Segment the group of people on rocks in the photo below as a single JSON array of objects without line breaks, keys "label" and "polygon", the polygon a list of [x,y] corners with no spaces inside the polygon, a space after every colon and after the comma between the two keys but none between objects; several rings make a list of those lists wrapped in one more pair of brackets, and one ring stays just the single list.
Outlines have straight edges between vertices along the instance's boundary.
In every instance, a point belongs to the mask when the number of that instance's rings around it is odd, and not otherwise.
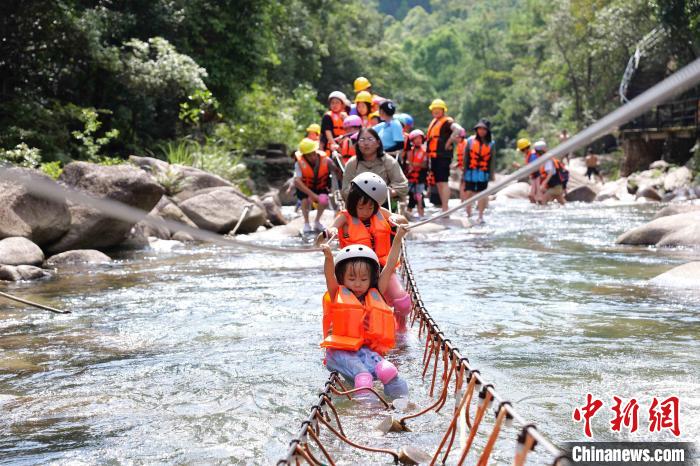
[{"label": "group of people on rocks", "polygon": [[[397,277],[396,270],[400,265],[401,240],[407,233],[408,218],[416,207],[419,218],[425,215],[424,199],[428,187],[435,185],[443,212],[448,210],[450,169],[455,167],[452,155],[457,152],[456,166],[461,170],[460,198],[464,200],[486,189],[494,173],[495,148],[489,120],[481,119],[473,126],[471,135],[449,115],[446,103],[438,98],[428,106],[432,119],[425,132],[415,128],[411,115],[398,113],[394,102],[374,94],[368,78],[360,77],[354,81],[355,97],[353,103],[339,90],[328,95],[328,109],[319,124],[310,124],[296,154],[294,183],[304,218],[303,234],[316,232],[325,256],[324,271],[327,289],[323,299],[323,341],[320,345],[326,349],[325,364],[329,370],[336,371],[354,382],[356,389],[371,388],[376,378],[383,383],[385,394],[394,398],[408,396],[408,385],[398,374],[396,366],[384,358],[396,342],[396,334],[406,331],[406,319],[412,308],[412,300]],[[562,163],[553,159],[532,176],[531,200],[535,202],[564,201],[563,194],[567,179]],[[517,145],[528,163],[546,152],[547,148],[542,140],[531,146],[528,139],[520,139]],[[336,206],[337,214],[332,224],[326,228],[321,222],[322,214],[330,205],[338,193],[345,207]],[[478,222],[482,221],[489,199],[485,197],[477,203]],[[408,196],[407,210],[392,209],[393,201],[401,202]],[[339,251],[334,258],[329,245],[332,238],[338,238]],[[317,213],[314,223],[310,224],[309,215],[315,204]],[[472,216],[472,205],[467,205],[467,215]]]}]

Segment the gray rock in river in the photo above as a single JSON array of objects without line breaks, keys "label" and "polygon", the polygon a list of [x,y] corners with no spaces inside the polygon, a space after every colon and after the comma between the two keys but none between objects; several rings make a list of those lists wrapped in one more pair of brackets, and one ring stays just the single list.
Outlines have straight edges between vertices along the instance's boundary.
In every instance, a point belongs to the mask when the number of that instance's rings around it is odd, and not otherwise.
[{"label": "gray rock in river", "polygon": [[288,223],[288,222],[281,210],[281,203],[276,190],[275,190],[263,195],[261,202],[265,209],[268,220],[275,226],[284,225]]},{"label": "gray rock in river", "polygon": [[57,254],[48,258],[44,264],[47,267],[59,267],[78,264],[101,264],[111,262],[111,258],[100,251],[87,249],[83,250],[72,250]]},{"label": "gray rock in river", "polygon": [[585,184],[577,187],[568,191],[565,197],[568,202],[584,202],[589,203],[595,200],[597,195],[598,189],[595,185],[591,185]]},{"label": "gray rock in river", "polygon": [[238,233],[247,233],[256,231],[258,227],[264,224],[266,219],[264,210],[255,202],[234,188],[227,187],[203,189],[197,192],[191,197],[178,205],[186,215],[200,228],[220,233],[228,233],[236,224],[240,218],[246,205],[252,204],[250,211],[241,224]]},{"label": "gray rock in river", "polygon": [[0,240],[0,264],[15,266],[16,265],[38,265],[42,263],[44,259],[44,255],[41,248],[27,238],[21,237],[11,237]]},{"label": "gray rock in river", "polygon": [[[102,166],[85,162],[72,162],[65,167],[59,181],[74,189],[85,192],[95,197],[111,199],[145,211],[151,211],[163,194],[163,189],[152,177],[135,167],[128,165]],[[57,242],[48,246],[46,250],[51,253],[56,253],[74,249],[87,248],[103,248],[117,245],[125,239],[134,223],[114,219],[90,207],[69,203],[71,222],[69,231]]]},{"label": "gray rock in river", "polygon": [[50,276],[49,272],[38,267],[27,265],[12,266],[6,265],[0,265],[0,280],[10,281],[33,280]]},{"label": "gray rock in river", "polygon": [[700,289],[700,262],[696,261],[681,265],[655,277],[650,280],[651,283],[662,286],[674,287],[686,289],[691,288],[696,289]]},{"label": "gray rock in river", "polygon": [[[23,185],[9,181],[1,181],[0,186],[0,238],[19,236],[25,237],[37,244],[42,246],[58,239],[67,231],[70,225],[70,215],[66,202],[62,200],[52,201],[43,199],[30,194]],[[21,168],[9,168],[7,174],[13,179],[18,179],[30,180],[36,178],[49,183],[56,183],[52,179],[36,170]]]},{"label": "gray rock in river", "polygon": [[700,204],[673,204],[665,207],[660,210],[653,218],[654,219],[684,213],[700,210]]},{"label": "gray rock in river", "polygon": [[637,245],[678,246],[700,246],[700,211],[693,211],[685,213],[661,217],[639,227],[633,229],[619,236],[616,241],[618,244]]}]

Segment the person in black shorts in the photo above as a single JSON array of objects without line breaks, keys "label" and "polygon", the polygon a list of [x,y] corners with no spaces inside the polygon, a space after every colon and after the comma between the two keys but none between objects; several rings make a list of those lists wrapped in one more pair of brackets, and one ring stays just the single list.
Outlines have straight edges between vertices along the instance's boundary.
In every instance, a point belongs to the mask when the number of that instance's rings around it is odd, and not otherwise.
[{"label": "person in black shorts", "polygon": [[445,102],[441,99],[434,99],[429,108],[433,118],[428,128],[427,135],[427,151],[431,161],[431,167],[437,187],[443,211],[448,211],[448,201],[450,197],[450,189],[448,183],[453,155],[453,143],[457,140],[462,129],[452,118],[446,115],[447,109]]}]

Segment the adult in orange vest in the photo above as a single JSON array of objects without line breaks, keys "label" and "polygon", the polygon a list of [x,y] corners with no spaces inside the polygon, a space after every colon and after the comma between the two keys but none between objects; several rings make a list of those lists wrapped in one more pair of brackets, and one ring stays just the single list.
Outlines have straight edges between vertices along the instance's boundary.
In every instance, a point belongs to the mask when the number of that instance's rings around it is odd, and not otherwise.
[{"label": "adult in orange vest", "polygon": [[[495,149],[490,129],[490,121],[482,119],[472,128],[476,133],[467,139],[466,150],[464,160],[464,195],[466,199],[486,189],[493,173],[493,163],[495,159]],[[488,205],[488,197],[484,197],[478,201],[477,207],[478,211],[478,218],[477,223],[482,223],[484,211]],[[472,206],[470,202],[466,207],[467,216],[471,218]]]},{"label": "adult in orange vest", "polygon": [[344,134],[343,122],[347,115],[345,111],[347,100],[345,94],[339,91],[330,92],[328,99],[329,105],[329,109],[322,118],[321,123],[321,137],[320,139],[321,149],[327,151],[338,150],[338,146],[335,139]]},{"label": "adult in orange vest", "polygon": [[[297,196],[300,201],[304,220],[303,233],[310,233],[314,231],[322,231],[326,228],[320,223],[320,219],[329,201],[328,195],[330,186],[330,174],[336,170],[335,165],[331,163],[325,153],[319,150],[319,142],[306,138],[300,142],[296,157],[294,181]],[[309,213],[314,203],[318,204],[314,227],[312,228],[309,222]]]},{"label": "adult in orange vest", "polygon": [[448,183],[450,171],[450,167],[453,156],[453,146],[457,139],[462,127],[458,124],[450,117],[446,115],[448,109],[446,103],[441,99],[435,99],[429,106],[433,119],[430,124],[426,135],[427,141],[427,150],[428,154],[431,159],[431,168],[434,176],[441,202],[443,211],[448,210],[448,203],[450,196],[450,189]]},{"label": "adult in orange vest", "polygon": [[393,312],[384,302],[383,295],[388,287],[400,255],[402,239],[407,233],[406,227],[400,227],[389,255],[390,263],[380,271],[378,258],[371,248],[364,245],[350,245],[341,249],[334,260],[330,247],[326,243],[322,246],[325,258],[324,269],[327,291],[323,299],[323,341],[320,345],[326,349],[325,366],[331,371],[337,371],[345,377],[354,381],[354,388],[372,388],[375,377],[382,382],[385,394],[392,398],[407,397],[408,385],[398,374],[397,367],[382,357],[395,345],[395,332]]}]

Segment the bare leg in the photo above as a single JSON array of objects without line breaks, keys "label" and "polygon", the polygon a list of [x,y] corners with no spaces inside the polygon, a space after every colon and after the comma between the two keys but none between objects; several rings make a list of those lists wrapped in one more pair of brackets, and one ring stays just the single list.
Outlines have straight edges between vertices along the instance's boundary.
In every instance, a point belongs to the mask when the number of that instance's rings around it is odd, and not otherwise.
[{"label": "bare leg", "polygon": [[478,205],[477,206],[479,213],[479,218],[478,216],[479,221],[483,221],[483,216],[484,212],[488,205],[488,197],[484,197],[478,201]]},{"label": "bare leg", "polygon": [[311,201],[308,197],[304,199],[303,199],[301,203],[302,214],[304,219],[304,223],[308,225],[309,223],[309,213],[311,202]]},{"label": "bare leg", "polygon": [[448,210],[448,203],[450,196],[450,190],[449,186],[447,182],[437,182],[438,191],[442,206],[442,210],[443,212]]},{"label": "bare leg", "polygon": [[[473,203],[468,203],[466,206],[466,211],[468,218],[470,218],[472,213]],[[470,191],[464,191],[464,200],[468,199],[474,195],[474,192]]]}]

